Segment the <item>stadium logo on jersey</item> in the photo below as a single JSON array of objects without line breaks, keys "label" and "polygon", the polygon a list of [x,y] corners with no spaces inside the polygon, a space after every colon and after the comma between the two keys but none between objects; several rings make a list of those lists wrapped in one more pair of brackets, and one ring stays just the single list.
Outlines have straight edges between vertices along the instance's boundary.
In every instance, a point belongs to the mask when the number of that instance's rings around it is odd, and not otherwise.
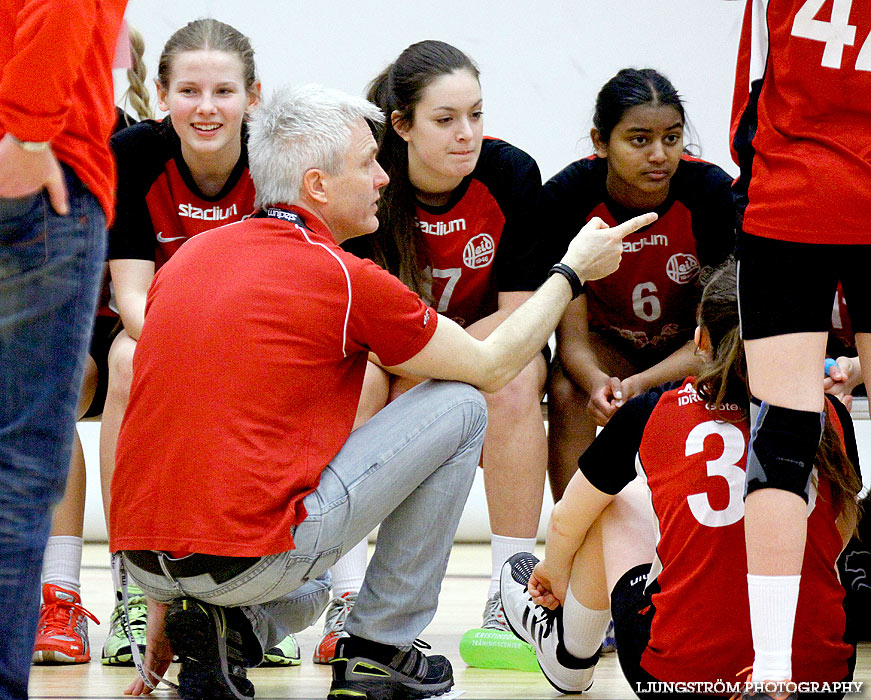
[{"label": "stadium logo on jersey", "polygon": [[466,267],[473,269],[483,268],[491,264],[495,255],[495,243],[492,237],[488,234],[482,233],[469,240],[464,249],[463,254],[463,260]]},{"label": "stadium logo on jersey", "polygon": [[666,267],[666,271],[669,278],[674,282],[678,284],[686,284],[692,281],[699,273],[699,263],[697,259],[694,255],[687,253],[678,253],[671,256],[668,261]]},{"label": "stadium logo on jersey", "polygon": [[628,241],[624,240],[622,243],[623,252],[628,253],[637,252],[641,250],[646,246],[668,246],[668,240],[667,236],[660,234],[656,234],[634,241]]},{"label": "stadium logo on jersey", "polygon": [[190,204],[179,204],[178,212],[179,216],[196,219],[211,221],[221,221],[229,218],[237,214],[237,206],[235,203],[223,210],[220,206],[216,206],[206,209],[196,207]]},{"label": "stadium logo on jersey", "polygon": [[423,233],[436,236],[442,236],[461,231],[465,231],[467,227],[465,219],[461,218],[447,222],[441,222],[429,223],[421,220],[417,220],[417,225]]}]

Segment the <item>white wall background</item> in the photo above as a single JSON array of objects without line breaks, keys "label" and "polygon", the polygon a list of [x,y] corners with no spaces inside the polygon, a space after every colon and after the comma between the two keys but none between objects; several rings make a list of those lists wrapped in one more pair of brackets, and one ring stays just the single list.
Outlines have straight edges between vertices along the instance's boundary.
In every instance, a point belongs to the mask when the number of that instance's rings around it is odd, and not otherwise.
[{"label": "white wall background", "polygon": [[[230,23],[252,39],[264,91],[288,83],[317,82],[362,95],[368,82],[408,44],[424,39],[442,39],[467,52],[480,65],[485,107],[485,133],[506,139],[534,156],[546,179],[573,160],[591,153],[588,136],[595,97],[601,85],[623,67],[654,67],[668,76],[685,98],[688,114],[705,158],[736,174],[728,152],[728,127],[739,31],[744,3],[715,0],[449,0],[423,3],[412,0],[371,0],[367,3],[338,0],[307,1],[275,0],[129,0],[127,20],[145,35],[148,73],[153,79],[160,51],[171,33],[191,20],[209,16]],[[101,540],[106,538],[99,488],[97,450],[99,422],[79,423],[85,449],[89,476],[85,539]],[[480,469],[458,532],[459,540],[485,540],[490,533]],[[866,469],[866,488],[871,479],[871,421],[858,421],[857,433]],[[545,526],[551,505],[547,495],[541,524]],[[116,93],[127,88],[121,72]]]},{"label": "white wall background", "polygon": [[691,124],[696,128],[704,157],[737,174],[728,152],[728,124],[740,22],[744,3],[715,0],[446,0],[435,2],[408,0],[371,0],[367,3],[333,0],[297,2],[291,0],[129,0],[127,20],[145,35],[148,76],[154,76],[160,51],[171,33],[193,19],[210,16],[229,23],[251,38],[264,90],[288,83],[315,82],[362,95],[368,82],[409,44],[424,39],[441,39],[467,52],[480,65],[485,107],[485,132],[509,141],[534,156],[546,179],[576,158],[590,154],[589,132],[594,101],[599,88],[622,67],[654,67],[668,76],[685,98]]}]

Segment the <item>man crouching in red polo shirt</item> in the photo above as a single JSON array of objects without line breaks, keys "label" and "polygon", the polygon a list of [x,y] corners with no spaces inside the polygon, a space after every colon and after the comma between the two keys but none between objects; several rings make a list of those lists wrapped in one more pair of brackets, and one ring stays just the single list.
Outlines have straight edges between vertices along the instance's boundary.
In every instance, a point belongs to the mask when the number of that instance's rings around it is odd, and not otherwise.
[{"label": "man crouching in red polo shirt", "polygon": [[[535,295],[482,342],[438,314],[387,272],[340,249],[339,242],[377,229],[376,204],[387,177],[376,160],[377,145],[369,125],[384,122],[377,106],[315,85],[281,91],[260,107],[250,126],[249,161],[260,211],[253,218],[209,231],[189,241],[157,274],[148,295],[144,328],[136,352],[130,401],[119,438],[110,512],[111,547],[149,598],[146,672],[126,692],[143,695],[165,673],[174,652],[180,657],[179,692],[182,698],[245,698],[255,693],[245,675],[280,638],[313,624],[328,601],[330,565],[380,523],[376,550],[337,651],[330,697],[423,697],[445,693],[453,683],[451,665],[444,656],[425,656],[412,643],[433,617],[452,541],[478,462],[486,424],[486,403],[474,387],[494,392],[517,374],[543,346],[581,282],[608,274],[618,266],[622,236],[654,220],[652,213],[610,230],[599,221],[584,228],[556,271]],[[457,380],[425,382],[399,397],[358,430],[351,432],[369,353],[383,365],[418,376]]]}]

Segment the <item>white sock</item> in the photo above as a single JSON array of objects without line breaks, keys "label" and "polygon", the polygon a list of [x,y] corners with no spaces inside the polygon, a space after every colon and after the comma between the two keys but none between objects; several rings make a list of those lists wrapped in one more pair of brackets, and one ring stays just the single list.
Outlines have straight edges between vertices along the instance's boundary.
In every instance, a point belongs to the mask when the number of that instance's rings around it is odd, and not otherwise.
[{"label": "white sock", "polygon": [[567,651],[575,657],[585,659],[592,657],[601,645],[611,619],[611,609],[599,610],[588,609],[575,598],[569,586],[563,608],[563,620],[564,642]]},{"label": "white sock", "polygon": [[754,648],[753,681],[776,681],[792,679],[791,659],[793,632],[800,585],[800,575],[784,576],[747,575],[750,607],[751,627]]},{"label": "white sock", "polygon": [[502,565],[513,555],[521,552],[533,552],[536,544],[536,538],[518,538],[491,534],[491,581],[488,598],[492,597],[499,589]]},{"label": "white sock", "polygon": [[365,538],[342,556],[330,569],[332,580],[332,591],[334,597],[339,597],[348,592],[358,593],[362,585],[367,567],[367,554],[368,544]]},{"label": "white sock", "polygon": [[60,586],[79,594],[81,590],[80,576],[83,542],[82,537],[68,536],[51,536],[48,541],[45,551],[42,573],[42,583],[48,583]]}]

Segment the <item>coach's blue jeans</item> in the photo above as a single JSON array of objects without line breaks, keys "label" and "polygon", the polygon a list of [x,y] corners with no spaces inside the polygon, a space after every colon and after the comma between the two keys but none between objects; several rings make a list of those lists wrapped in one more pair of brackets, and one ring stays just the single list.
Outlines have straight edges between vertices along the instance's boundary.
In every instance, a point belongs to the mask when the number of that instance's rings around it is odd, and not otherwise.
[{"label": "coach's blue jeans", "polygon": [[0,626],[0,700],[20,700],[27,697],[27,684],[38,614],[42,559],[51,524],[51,509],[63,494],[70,458],[76,406],[95,310],[105,250],[105,215],[96,199],[69,169],[65,170],[71,210],[68,216],[59,216],[52,210],[45,192],[20,199],[0,199]]},{"label": "coach's blue jeans", "polygon": [[486,425],[486,404],[481,394],[470,386],[454,382],[426,381],[399,397],[353,433],[323,473],[318,488],[303,500],[309,516],[294,529],[295,550],[264,557],[247,571],[219,585],[208,574],[180,579],[146,572],[125,559],[128,571],[149,597],[165,601],[185,595],[221,606],[242,606],[264,650],[272,647],[289,632],[301,631],[315,622],[329,600],[329,567],[380,523],[375,553],[368,566],[361,591],[344,627],[348,632],[381,643],[409,647],[433,617],[452,544],[480,456]]}]

